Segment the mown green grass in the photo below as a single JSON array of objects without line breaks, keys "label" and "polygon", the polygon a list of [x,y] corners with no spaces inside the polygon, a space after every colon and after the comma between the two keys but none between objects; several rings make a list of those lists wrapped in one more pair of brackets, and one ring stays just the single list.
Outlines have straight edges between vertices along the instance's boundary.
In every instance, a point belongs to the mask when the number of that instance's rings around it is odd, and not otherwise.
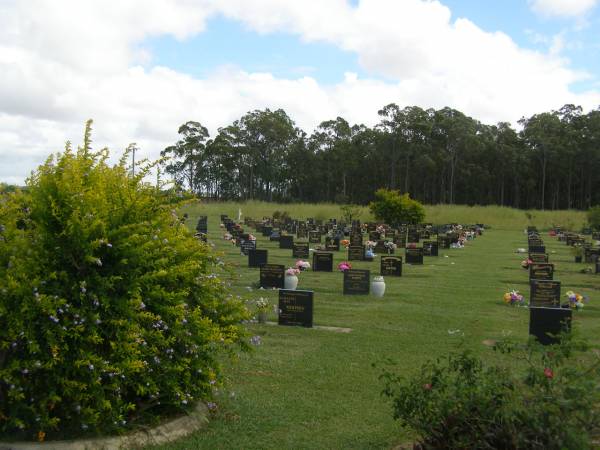
[{"label": "mown green grass", "polygon": [[[499,356],[482,342],[488,339],[500,339],[508,335],[522,342],[527,339],[528,309],[504,306],[501,295],[508,289],[517,288],[528,296],[528,273],[519,266],[522,256],[514,252],[519,247],[526,247],[526,237],[521,230],[526,224],[525,219],[513,230],[502,229],[499,217],[497,226],[462,249],[442,250],[439,257],[426,258],[424,266],[404,266],[402,278],[386,277],[387,290],[383,299],[366,296],[343,296],[341,273],[303,272],[298,288],[314,290],[314,324],[353,328],[349,335],[320,330],[249,324],[250,333],[263,337],[255,351],[228,364],[228,386],[217,394],[218,409],[205,429],[174,444],[158,447],[162,449],[389,449],[412,438],[392,420],[391,405],[380,394],[382,386],[378,379],[379,370],[371,366],[388,358],[396,360],[399,373],[414,374],[424,362],[460,348],[468,348],[490,361],[498,361]],[[548,237],[544,237],[552,260],[556,265],[556,278],[563,282],[563,293],[572,288],[592,298],[584,311],[575,314],[576,326],[595,344],[600,344],[600,276],[579,274],[583,265],[574,263],[566,245]],[[191,208],[188,224],[193,228],[199,214],[209,214],[209,239],[235,269],[230,280],[232,291],[249,300],[264,296],[277,303],[277,291],[258,290],[253,287],[258,280],[258,269],[247,269],[247,258],[239,256],[239,250],[224,241],[219,226],[219,213],[237,217],[238,204],[211,204]],[[333,206],[283,205],[241,204],[243,213],[260,218],[284,207],[295,217],[315,216],[319,210],[332,217]],[[290,265],[294,263],[290,250],[281,250],[260,235],[257,247],[269,249],[269,262]],[[440,213],[441,221],[493,223],[484,216],[476,220],[462,209],[453,220],[444,216],[451,208]],[[378,274],[378,258],[373,262],[353,263],[354,267],[370,269],[372,274]],[[335,265],[345,258],[345,251],[335,253]],[[276,321],[276,315],[271,312],[269,320]]]},{"label": "mown green grass", "polygon": [[[514,230],[522,230],[528,225],[535,225],[541,230],[546,230],[554,226],[559,225],[566,229],[579,231],[587,221],[585,212],[573,210],[565,210],[549,211],[531,210],[527,211],[511,208],[495,206],[435,205],[425,205],[426,215],[426,221],[438,224],[449,223],[462,223],[466,224],[483,223],[497,229]],[[197,203],[189,205],[185,210],[196,215],[200,210],[203,214],[214,215],[227,214],[232,218],[237,219],[239,210],[241,210],[243,217],[261,218],[265,216],[271,216],[276,211],[285,211],[295,218],[304,218],[311,217],[324,220],[331,218],[341,218],[340,205],[328,203],[314,204],[299,203],[289,204],[282,204],[254,201],[249,201],[244,203],[222,202]],[[369,221],[374,220],[367,206],[359,208],[361,212],[359,218],[363,221]]]}]

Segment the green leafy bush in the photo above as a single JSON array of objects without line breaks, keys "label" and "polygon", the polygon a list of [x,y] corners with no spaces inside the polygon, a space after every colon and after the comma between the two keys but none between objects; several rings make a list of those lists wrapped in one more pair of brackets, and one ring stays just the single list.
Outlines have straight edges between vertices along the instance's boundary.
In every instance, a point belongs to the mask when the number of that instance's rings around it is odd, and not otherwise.
[{"label": "green leafy bush", "polygon": [[290,219],[290,216],[288,212],[286,211],[281,211],[277,210],[273,212],[272,217],[274,220],[278,220],[282,222],[284,222],[289,219]]},{"label": "green leafy bush", "polygon": [[130,177],[123,158],[117,166],[107,165],[108,151],[90,151],[90,123],[87,124],[84,147],[51,157],[28,179],[28,191],[0,196],[0,435],[22,438],[72,436],[84,432],[107,433],[188,408],[197,400],[208,399],[222,378],[219,362],[223,353],[247,347],[242,322],[248,316],[241,302],[229,295],[218,275],[222,263],[180,223],[169,197],[141,181],[150,169],[149,164]]},{"label": "green leafy bush", "polygon": [[526,361],[526,371],[520,374],[514,367],[486,366],[481,359],[468,352],[452,355],[424,365],[419,374],[411,379],[399,376],[386,368],[381,377],[385,382],[384,394],[392,399],[395,418],[403,425],[417,434],[422,449],[591,449],[593,438],[598,436],[600,424],[600,392],[598,388],[600,380],[599,358],[579,352],[587,347],[566,334],[559,344],[544,348],[532,341],[526,347],[509,344],[499,345],[497,349]]},{"label": "green leafy bush", "polygon": [[375,200],[369,204],[369,208],[377,220],[383,221],[389,225],[396,226],[403,223],[410,224],[416,224],[422,222],[425,218],[425,210],[422,204],[415,200],[411,199],[408,193],[401,194],[397,191],[385,189],[380,189],[375,192]]},{"label": "green leafy bush", "polygon": [[347,224],[351,224],[353,220],[358,220],[360,217],[362,212],[362,208],[357,205],[347,204],[340,207],[342,221]]},{"label": "green leafy bush", "polygon": [[588,210],[587,214],[587,218],[588,222],[593,229],[596,230],[600,230],[600,205],[592,207]]}]

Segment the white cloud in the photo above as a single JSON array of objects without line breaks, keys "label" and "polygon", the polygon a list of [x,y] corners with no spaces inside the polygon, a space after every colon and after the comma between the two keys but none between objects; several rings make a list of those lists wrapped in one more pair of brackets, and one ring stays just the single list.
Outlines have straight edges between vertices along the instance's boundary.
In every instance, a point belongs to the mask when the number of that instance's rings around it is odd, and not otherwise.
[{"label": "white cloud", "polygon": [[589,12],[598,4],[598,0],[530,0],[529,3],[535,13],[545,16],[568,17],[579,17],[584,15]]},{"label": "white cloud", "polygon": [[[282,108],[308,132],[321,121],[341,115],[351,121],[375,125],[378,109],[391,102],[439,108],[450,105],[484,121],[516,120],[523,116],[573,103],[589,108],[600,104],[600,93],[573,94],[568,85],[586,76],[569,68],[556,52],[541,53],[519,48],[506,34],[485,32],[467,19],[451,20],[450,10],[437,1],[405,0],[362,0],[355,9],[342,0],[227,0],[158,0],[52,1],[33,0],[0,3],[0,180],[19,182],[51,152],[59,150],[66,139],[79,143],[85,119],[95,119],[94,141],[117,152],[135,140],[146,156],[155,157],[165,146],[175,142],[177,126],[188,120],[200,120],[213,134],[219,126],[225,126],[252,108]],[[268,73],[249,73],[233,66],[224,67],[201,79],[163,67],[143,67],[138,64],[151,64],[152,56],[140,46],[146,37],[170,34],[182,39],[203,31],[209,17],[221,13],[260,33],[291,32],[306,41],[323,41],[356,54],[367,72],[378,76],[368,80],[349,73],[335,86],[320,85],[313,77],[300,74],[294,79],[279,79]],[[556,40],[555,51],[563,44]]]}]

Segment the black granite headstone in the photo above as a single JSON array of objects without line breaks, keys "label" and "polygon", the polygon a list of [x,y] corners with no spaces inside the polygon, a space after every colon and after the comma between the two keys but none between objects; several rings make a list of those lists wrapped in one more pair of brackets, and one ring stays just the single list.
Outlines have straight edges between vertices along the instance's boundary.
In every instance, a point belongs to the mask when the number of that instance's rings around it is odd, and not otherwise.
[{"label": "black granite headstone", "polygon": [[309,244],[305,242],[296,242],[293,245],[292,257],[297,258],[305,259],[309,257]]},{"label": "black granite headstone", "polygon": [[325,247],[327,251],[339,251],[340,249],[340,239],[338,238],[331,238],[327,237],[325,243]]},{"label": "black granite headstone", "polygon": [[554,337],[562,332],[570,330],[572,315],[572,310],[569,308],[556,308],[530,307],[530,315],[529,334],[536,337],[541,344],[546,345],[557,343],[558,339]]},{"label": "black granite headstone", "polygon": [[560,281],[540,280],[534,280],[536,279],[530,281],[530,307],[535,307],[556,308],[560,307],[560,303],[561,285]]},{"label": "black granite headstone", "polygon": [[320,232],[316,231],[310,231],[309,234],[309,243],[321,243],[321,236]]},{"label": "black granite headstone", "polygon": [[438,242],[436,241],[423,241],[423,250],[424,256],[438,256]]},{"label": "black granite headstone", "polygon": [[283,289],[284,285],[284,275],[285,269],[284,265],[270,264],[265,264],[260,267],[260,287],[265,288],[276,288]]},{"label": "black granite headstone", "polygon": [[278,320],[279,325],[313,327],[313,291],[293,290],[287,290],[283,289],[279,291],[279,300],[278,307],[279,311]]},{"label": "black granite headstone", "polygon": [[540,253],[530,253],[529,255],[529,259],[534,263],[547,263],[549,262],[549,258],[548,254]]},{"label": "black granite headstone", "polygon": [[348,248],[348,260],[351,261],[362,261],[364,258],[364,247],[361,245],[350,245]]},{"label": "black granite headstone", "polygon": [[405,261],[407,264],[422,265],[423,263],[423,248],[406,248],[405,251]]},{"label": "black granite headstone", "polygon": [[243,255],[249,255],[249,251],[251,250],[255,250],[256,248],[256,242],[255,240],[251,240],[247,239],[249,240],[244,240],[242,241],[240,246],[241,252]]},{"label": "black granite headstone", "polygon": [[312,265],[313,271],[320,271],[333,272],[333,254],[328,252],[313,252],[313,263]]},{"label": "black granite headstone", "polygon": [[380,266],[380,274],[383,276],[402,276],[402,257],[386,256],[382,256]]},{"label": "black granite headstone", "polygon": [[281,235],[279,238],[279,248],[282,249],[293,249],[294,241],[294,237],[291,235]]},{"label": "black granite headstone", "polygon": [[260,267],[268,262],[268,250],[264,249],[256,249],[248,251],[248,267]]},{"label": "black granite headstone", "polygon": [[343,272],[343,295],[368,295],[370,290],[370,271],[368,270],[350,269]]},{"label": "black granite headstone", "polygon": [[550,263],[533,263],[529,265],[529,276],[530,280],[553,280],[554,270],[554,265]]}]

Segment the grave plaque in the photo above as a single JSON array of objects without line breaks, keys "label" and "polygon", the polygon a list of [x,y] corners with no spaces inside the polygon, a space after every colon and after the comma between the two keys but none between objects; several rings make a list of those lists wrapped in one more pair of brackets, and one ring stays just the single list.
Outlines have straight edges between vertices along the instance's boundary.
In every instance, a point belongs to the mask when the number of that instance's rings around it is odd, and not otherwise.
[{"label": "grave plaque", "polygon": [[280,231],[278,230],[273,230],[270,235],[269,238],[270,241],[273,241],[278,242],[281,236]]},{"label": "grave plaque", "polygon": [[262,229],[262,235],[266,237],[268,237],[272,234],[273,230],[273,227],[269,226],[263,226]]},{"label": "grave plaque", "polygon": [[529,255],[529,259],[534,263],[547,263],[549,262],[549,258],[548,254],[538,253],[530,253]]},{"label": "grave plaque", "polygon": [[279,325],[313,327],[313,291],[293,290],[287,290],[283,289],[279,291],[279,298],[278,307],[279,311],[278,322]]},{"label": "grave plaque", "polygon": [[530,280],[553,280],[554,269],[554,265],[550,263],[532,263],[529,267],[529,276]]},{"label": "grave plaque", "polygon": [[422,265],[423,263],[423,248],[406,248],[405,251],[405,262],[408,264]]},{"label": "grave plaque", "polygon": [[307,259],[309,256],[309,245],[310,244],[306,243],[294,242],[293,246],[292,256],[295,258]]},{"label": "grave plaque", "polygon": [[402,276],[402,258],[400,257],[386,256],[382,256],[381,258],[380,271],[381,276]]},{"label": "grave plaque", "polygon": [[530,306],[533,307],[560,308],[560,297],[561,285],[560,281],[540,280],[534,280],[536,279],[530,281]]},{"label": "grave plaque", "polygon": [[294,241],[294,237],[291,235],[281,235],[279,238],[279,248],[282,249],[293,249]]},{"label": "grave plaque", "polygon": [[251,250],[255,250],[256,248],[256,242],[255,240],[251,240],[247,239],[249,240],[244,240],[242,241],[240,246],[241,252],[243,255],[249,255],[249,251]]},{"label": "grave plaque", "polygon": [[321,271],[332,272],[333,268],[333,254],[328,252],[313,252],[313,262],[312,266],[314,271]]},{"label": "grave plaque", "polygon": [[350,269],[343,272],[343,295],[368,295],[370,288],[370,271],[368,270]]},{"label": "grave plaque", "polygon": [[572,318],[572,312],[571,308],[554,308],[530,307],[530,315],[529,334],[535,336],[541,344],[546,345],[557,343],[559,340],[551,335],[557,335],[564,331],[569,331]]},{"label": "grave plaque", "polygon": [[360,261],[364,259],[364,249],[362,245],[350,245],[348,248],[348,260],[351,261],[359,260]]},{"label": "grave plaque", "polygon": [[307,230],[305,226],[301,227],[298,227],[297,231],[296,236],[298,239],[306,239],[308,236]]},{"label": "grave plaque", "polygon": [[340,247],[340,240],[337,238],[326,238],[325,246],[327,251],[339,251]]},{"label": "grave plaque", "polygon": [[260,267],[265,264],[267,264],[268,258],[268,251],[265,249],[256,249],[248,251],[248,267]]},{"label": "grave plaque", "polygon": [[263,264],[260,268],[260,287],[265,288],[276,288],[283,289],[284,285],[284,272],[285,270],[284,265],[270,264]]},{"label": "grave plaque", "polygon": [[321,236],[320,232],[316,231],[310,231],[309,234],[309,243],[321,243]]}]

